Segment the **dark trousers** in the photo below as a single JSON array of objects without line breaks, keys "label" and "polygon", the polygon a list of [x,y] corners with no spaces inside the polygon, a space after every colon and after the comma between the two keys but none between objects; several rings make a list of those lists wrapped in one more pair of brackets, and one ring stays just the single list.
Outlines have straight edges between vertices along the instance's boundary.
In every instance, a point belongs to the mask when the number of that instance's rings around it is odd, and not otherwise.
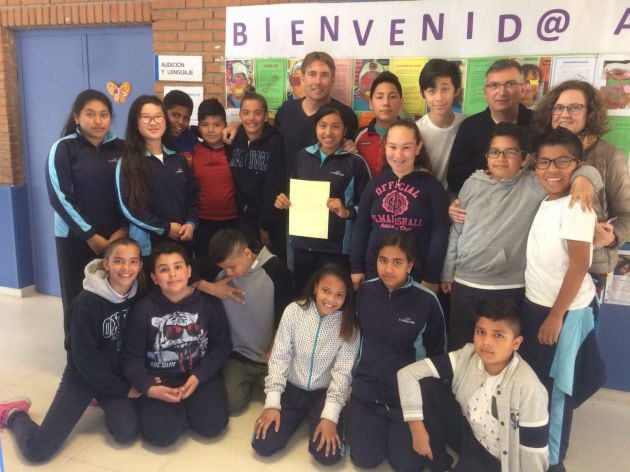
[{"label": "dark trousers", "polygon": [[551,367],[555,356],[557,345],[544,345],[539,343],[537,337],[540,327],[548,315],[551,308],[536,304],[525,298],[521,311],[521,334],[524,340],[519,350],[520,354],[536,373],[548,392],[550,408],[549,429],[549,448],[550,466],[564,461],[568,447],[572,424],[574,405],[571,397],[564,394],[554,387],[554,380],[550,375]]},{"label": "dark trousers", "polygon": [[363,402],[353,395],[350,400],[349,433],[350,456],[354,465],[363,468],[374,468],[386,459],[397,472],[416,472],[421,471],[425,463],[425,459],[413,450],[411,434],[407,424],[403,420],[401,409],[380,404]]},{"label": "dark trousers", "polygon": [[[305,391],[287,382],[286,388],[281,398],[282,408],[280,412],[281,424],[279,431],[274,431],[275,424],[268,428],[265,439],[260,438],[252,440],[252,446],[257,453],[266,457],[271,455],[284,448],[304,417],[308,417],[309,427],[308,451],[318,462],[324,465],[331,465],[337,463],[343,455],[343,446],[333,454],[325,457],[325,447],[317,451],[318,442],[313,442],[313,435],[320,421],[326,398],[326,389],[311,391]],[[337,427],[337,433],[343,442],[343,415],[340,415]]]},{"label": "dark trousers", "polygon": [[487,298],[504,298],[510,300],[516,305],[517,309],[520,308],[524,298],[524,288],[493,290],[488,290],[470,287],[456,282],[454,282],[450,302],[450,325],[448,335],[448,350],[451,351],[460,349],[467,343],[473,342],[474,331],[476,315],[476,309],[479,302]]},{"label": "dark trousers", "polygon": [[320,268],[327,263],[334,263],[349,271],[349,256],[344,254],[335,254],[316,251],[312,251],[296,248],[293,249],[294,259],[294,282],[297,293],[300,294],[310,277]]},{"label": "dark trousers", "polygon": [[93,398],[95,398],[104,411],[107,428],[117,442],[123,444],[133,441],[138,434],[138,418],[132,400],[121,397],[116,397],[98,392],[92,387],[71,367],[65,367],[58,390],[40,427],[26,413],[20,412],[11,416],[9,427],[14,433],[19,449],[27,460],[34,462],[41,462],[49,459],[59,450],[81,417]]},{"label": "dark trousers", "polygon": [[194,249],[195,257],[198,258],[208,256],[209,244],[210,239],[220,230],[229,228],[232,229],[238,229],[238,219],[224,220],[220,221],[200,219],[194,234]]},{"label": "dark trousers", "polygon": [[179,403],[170,403],[144,396],[140,397],[137,401],[137,406],[141,432],[144,440],[158,447],[166,447],[175,443],[183,431],[188,427],[204,437],[209,438],[219,435],[225,428],[228,422],[228,408],[224,382],[222,375],[217,375],[210,380],[199,385],[193,394],[187,399]]},{"label": "dark trousers", "polygon": [[62,304],[64,317],[64,334],[69,334],[70,310],[72,301],[83,290],[84,268],[89,262],[98,257],[91,249],[88,244],[74,237],[71,236],[66,238],[60,237],[55,238]]},{"label": "dark trousers", "polygon": [[439,380],[432,378],[425,378],[420,381],[422,392],[424,423],[430,437],[430,444],[434,459],[428,463],[432,472],[441,472],[448,469],[451,464],[451,459],[445,450],[447,445],[459,454],[459,460],[454,470],[460,472],[501,472],[501,466],[500,461],[486,450],[476,438],[467,420],[463,415],[460,406],[449,387]]}]

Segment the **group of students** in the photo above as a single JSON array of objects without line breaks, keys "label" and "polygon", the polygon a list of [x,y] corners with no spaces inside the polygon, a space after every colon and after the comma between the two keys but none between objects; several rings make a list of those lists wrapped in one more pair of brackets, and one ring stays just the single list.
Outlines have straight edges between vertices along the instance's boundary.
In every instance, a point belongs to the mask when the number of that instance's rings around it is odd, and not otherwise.
[{"label": "group of students", "polygon": [[[386,460],[397,470],[451,470],[446,444],[461,456],[454,470],[563,470],[573,409],[602,385],[604,374],[595,339],[596,313],[595,286],[588,272],[593,248],[617,243],[610,221],[597,231],[592,201],[600,214],[604,189],[600,167],[583,165],[584,145],[568,122],[557,123],[534,143],[527,129],[512,122],[494,124],[484,148],[485,164],[466,179],[449,215],[449,156],[463,116],[450,111],[462,80],[456,65],[434,58],[424,67],[418,83],[431,111],[416,123],[398,119],[403,93],[396,75],[383,71],[372,83],[369,102],[376,118],[352,141],[357,119],[349,108],[328,96],[334,82],[334,61],[325,53],[313,52],[301,62],[306,98],[285,103],[277,113],[275,127],[266,122],[266,99],[250,90],[241,100],[239,127],[227,127],[224,107],[214,98],[199,106],[197,129],[188,128],[193,103],[183,92],[172,92],[163,99],[142,95],[131,105],[124,143],[110,134],[111,101],[92,89],[77,96],[63,138],[53,145],[48,163],[49,196],[56,213],[55,226],[68,360],[60,388],[41,427],[28,418],[29,401],[20,399],[0,405],[0,424],[12,429],[25,458],[44,461],[59,449],[93,397],[104,409],[108,429],[119,443],[129,442],[138,435],[158,446],[172,445],[187,426],[207,438],[222,433],[230,416],[246,407],[256,386],[264,384],[265,406],[255,425],[252,447],[263,456],[283,448],[304,417],[309,420],[309,452],[323,465],[338,462],[348,444],[354,465],[370,468]],[[286,253],[285,212],[291,205],[287,177],[331,182],[328,239],[292,237]],[[551,115],[574,118],[592,104],[554,104]],[[136,295],[142,266],[155,286],[141,299]],[[489,81],[486,89],[508,94],[515,84]],[[437,295],[451,293],[448,324]],[[488,78],[519,66],[509,61],[489,70]],[[609,201],[609,210],[627,204]]]}]

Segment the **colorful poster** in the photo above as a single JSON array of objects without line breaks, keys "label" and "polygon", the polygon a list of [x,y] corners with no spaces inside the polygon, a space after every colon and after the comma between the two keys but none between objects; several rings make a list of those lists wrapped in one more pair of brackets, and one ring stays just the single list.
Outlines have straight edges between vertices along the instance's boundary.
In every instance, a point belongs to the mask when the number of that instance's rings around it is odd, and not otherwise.
[{"label": "colorful poster", "polygon": [[558,56],[553,58],[553,63],[550,87],[552,88],[561,83],[568,80],[580,80],[592,83],[594,77],[596,62],[596,55],[588,55],[586,56]]},{"label": "colorful poster", "polygon": [[617,54],[615,55],[602,55],[598,56],[596,67],[596,72],[594,85],[602,92],[608,111],[608,116],[630,116],[630,54]]},{"label": "colorful poster", "polygon": [[630,157],[630,117],[614,116],[609,117],[610,130],[604,137],[604,139],[613,145],[624,151],[627,161]]},{"label": "colorful poster", "polygon": [[487,69],[499,58],[479,58],[477,59],[469,59],[467,64],[466,87],[466,91],[464,103],[464,113],[471,115],[483,111],[487,106],[487,102],[484,95],[485,77]]},{"label": "colorful poster", "polygon": [[255,74],[256,92],[264,96],[270,109],[277,109],[285,101],[285,81],[286,61],[283,59],[259,59],[255,61]]},{"label": "colorful poster", "polygon": [[341,102],[349,106],[351,105],[352,87],[352,59],[343,59],[337,60],[336,58],[335,63],[336,70],[334,86],[331,92],[331,96]]},{"label": "colorful poster", "polygon": [[521,98],[521,104],[527,108],[534,109],[540,101],[549,90],[549,86],[552,60],[550,56],[545,56],[541,57],[535,56],[533,57],[519,57],[513,58],[522,66],[522,78],[523,88]]},{"label": "colorful poster", "polygon": [[287,60],[286,100],[292,100],[302,98],[304,97],[304,93],[302,79],[302,73],[301,69],[302,63],[302,59],[293,58]]},{"label": "colorful poster", "polygon": [[357,112],[370,111],[369,103],[371,86],[375,78],[382,72],[388,70],[389,64],[389,59],[356,59],[354,63],[354,78],[353,109]]},{"label": "colorful poster", "polygon": [[245,92],[248,86],[254,85],[253,60],[228,60],[226,63],[226,108],[240,108],[240,103]]},{"label": "colorful poster", "polygon": [[418,80],[420,72],[427,62],[427,58],[410,58],[406,59],[400,58],[395,58],[390,60],[390,71],[398,76],[402,87],[404,103],[402,110],[404,114],[418,116],[424,113],[425,109],[425,102],[420,93]]}]

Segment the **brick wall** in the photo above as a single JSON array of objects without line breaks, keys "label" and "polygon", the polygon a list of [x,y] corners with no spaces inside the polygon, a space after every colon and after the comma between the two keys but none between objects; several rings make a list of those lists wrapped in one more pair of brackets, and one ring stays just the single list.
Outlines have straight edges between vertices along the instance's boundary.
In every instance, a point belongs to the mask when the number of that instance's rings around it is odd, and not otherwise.
[{"label": "brick wall", "polygon": [[[71,0],[0,0],[0,185],[15,185],[25,183],[19,95],[19,86],[17,79],[15,42],[14,32],[19,29],[131,25],[150,24],[153,30],[154,52],[161,54],[180,54],[203,55],[203,84],[206,97],[217,96],[224,101],[224,64],[225,6],[282,3],[286,0],[144,0],[103,2],[90,0],[79,2]],[[163,83],[155,82],[155,93],[160,97],[163,92]],[[315,0],[287,0],[290,2],[306,2]],[[172,81],[168,85],[178,85]]]}]

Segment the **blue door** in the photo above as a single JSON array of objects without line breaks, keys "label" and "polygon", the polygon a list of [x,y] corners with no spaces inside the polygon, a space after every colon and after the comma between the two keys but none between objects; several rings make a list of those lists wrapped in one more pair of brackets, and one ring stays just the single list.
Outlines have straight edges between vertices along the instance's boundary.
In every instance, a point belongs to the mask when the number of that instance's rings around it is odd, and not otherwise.
[{"label": "blue door", "polygon": [[59,295],[59,286],[54,238],[53,210],[48,202],[45,180],[45,165],[51,145],[59,138],[75,97],[82,89],[93,88],[108,95],[106,84],[109,80],[117,84],[127,81],[133,86],[126,103],[114,102],[114,118],[111,131],[124,138],[128,108],[138,95],[153,93],[153,57],[152,32],[150,27],[135,27],[130,28],[104,28],[26,31],[17,32],[17,57],[19,76],[26,171],[30,203],[35,282],[37,292],[55,295]]}]

